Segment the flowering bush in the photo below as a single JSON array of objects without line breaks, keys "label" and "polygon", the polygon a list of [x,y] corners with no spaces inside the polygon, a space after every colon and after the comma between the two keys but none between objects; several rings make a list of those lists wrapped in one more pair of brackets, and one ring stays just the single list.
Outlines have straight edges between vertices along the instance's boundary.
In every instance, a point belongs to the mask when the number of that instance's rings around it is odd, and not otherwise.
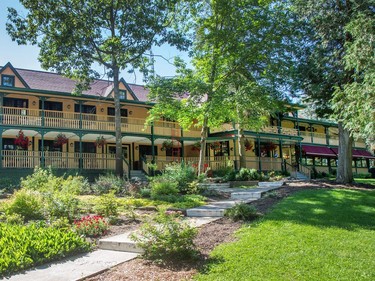
[{"label": "flowering bush", "polygon": [[56,147],[60,147],[65,144],[68,143],[68,138],[65,136],[66,135],[61,133],[57,135],[54,141],[54,146]]},{"label": "flowering bush", "polygon": [[79,220],[75,220],[74,223],[74,227],[77,233],[88,237],[96,237],[100,236],[104,234],[108,231],[109,227],[109,225],[105,218],[102,217],[97,215],[93,216],[88,215],[84,217]]},{"label": "flowering bush", "polygon": [[25,137],[25,136],[22,130],[20,130],[14,142],[16,146],[20,149],[26,150],[31,143],[28,137]]}]

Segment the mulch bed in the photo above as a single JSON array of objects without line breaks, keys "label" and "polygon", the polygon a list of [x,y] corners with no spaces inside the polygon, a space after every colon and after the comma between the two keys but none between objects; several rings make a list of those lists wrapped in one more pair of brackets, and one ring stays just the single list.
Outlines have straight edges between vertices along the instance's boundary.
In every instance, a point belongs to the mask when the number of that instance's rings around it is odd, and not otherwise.
[{"label": "mulch bed", "polygon": [[[139,258],[121,264],[105,272],[84,280],[87,281],[116,281],[120,280],[147,281],[166,280],[170,281],[189,280],[202,269],[209,256],[210,252],[219,244],[230,242],[236,239],[233,234],[243,225],[239,222],[234,222],[225,217],[200,227],[198,235],[194,241],[200,253],[200,259],[189,262],[178,262],[180,261],[167,262],[161,265]],[[373,185],[357,184],[345,185],[337,184],[332,181],[316,181],[307,182],[290,182],[285,186],[273,192],[272,196],[266,196],[256,201],[249,203],[256,207],[259,212],[264,214],[272,210],[275,205],[284,198],[300,190],[330,188],[360,189],[358,190],[374,189]]]}]

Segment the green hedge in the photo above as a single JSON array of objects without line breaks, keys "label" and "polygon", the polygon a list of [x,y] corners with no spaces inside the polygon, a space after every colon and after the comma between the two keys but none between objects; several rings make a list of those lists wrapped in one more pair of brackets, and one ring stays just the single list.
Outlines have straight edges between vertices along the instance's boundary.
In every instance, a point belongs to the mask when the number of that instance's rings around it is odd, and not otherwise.
[{"label": "green hedge", "polygon": [[45,227],[43,223],[35,223],[24,226],[18,225],[11,225],[0,222],[0,251],[1,255],[0,264],[0,277],[11,273],[50,261],[65,257],[74,253],[82,252],[90,250],[90,244],[74,232],[50,227]]}]

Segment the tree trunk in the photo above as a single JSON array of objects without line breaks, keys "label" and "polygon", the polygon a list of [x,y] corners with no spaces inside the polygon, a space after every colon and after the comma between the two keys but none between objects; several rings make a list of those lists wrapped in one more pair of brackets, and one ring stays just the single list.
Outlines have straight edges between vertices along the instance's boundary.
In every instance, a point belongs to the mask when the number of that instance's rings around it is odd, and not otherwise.
[{"label": "tree trunk", "polygon": [[208,117],[209,116],[205,115],[201,131],[201,147],[199,157],[198,171],[198,175],[202,173],[204,170],[204,162],[206,151],[206,141],[208,133],[208,125],[207,127],[208,121]]},{"label": "tree trunk", "polygon": [[338,183],[350,183],[353,181],[352,164],[352,139],[350,136],[349,131],[344,128],[342,122],[338,122],[339,136],[339,142],[338,157],[338,161],[336,181]]},{"label": "tree trunk", "polygon": [[116,175],[120,177],[123,177],[123,165],[122,144],[121,123],[121,106],[120,102],[119,81],[119,68],[114,67],[113,69],[114,85],[114,92],[115,114],[115,127],[116,149],[115,170]]},{"label": "tree trunk", "polygon": [[246,167],[245,142],[244,131],[241,125],[239,123],[238,128],[238,143],[239,161],[239,169],[243,168],[247,168]]}]

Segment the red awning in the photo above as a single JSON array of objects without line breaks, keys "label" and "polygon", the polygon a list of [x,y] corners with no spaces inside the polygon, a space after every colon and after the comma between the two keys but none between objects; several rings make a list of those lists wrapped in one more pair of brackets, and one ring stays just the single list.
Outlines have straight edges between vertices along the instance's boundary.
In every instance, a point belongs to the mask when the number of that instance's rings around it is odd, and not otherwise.
[{"label": "red awning", "polygon": [[335,157],[337,156],[330,148],[326,147],[318,146],[314,146],[302,145],[302,149],[306,155],[321,156]]},{"label": "red awning", "polygon": [[[352,157],[355,158],[362,158],[375,159],[375,158],[369,151],[365,150],[359,150],[353,149],[352,152]],[[338,151],[338,148],[332,148],[332,149],[337,155]]]}]

